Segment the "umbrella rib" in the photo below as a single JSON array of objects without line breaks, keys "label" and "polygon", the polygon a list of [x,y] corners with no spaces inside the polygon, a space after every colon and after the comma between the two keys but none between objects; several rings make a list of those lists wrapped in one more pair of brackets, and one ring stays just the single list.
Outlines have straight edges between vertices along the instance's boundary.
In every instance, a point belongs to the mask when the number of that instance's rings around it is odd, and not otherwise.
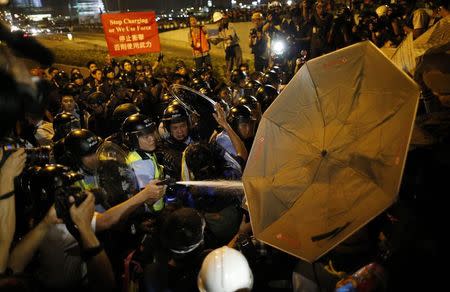
[{"label": "umbrella rib", "polygon": [[[306,193],[315,181],[318,174],[318,173],[323,161],[323,159],[321,159],[310,182],[306,187],[303,192],[303,194]],[[293,205],[299,200],[301,196],[297,196],[299,197],[291,204]]]},{"label": "umbrella rib", "polygon": [[[347,124],[348,120],[353,112],[356,98],[356,95],[354,95],[352,99],[352,101],[350,109],[348,114],[339,130],[335,135],[331,141],[330,141],[329,145],[333,145],[334,140],[336,139],[343,129],[346,124]],[[361,82],[358,82],[357,88],[358,96],[359,98],[359,94],[361,86]],[[325,134],[324,137],[325,139]],[[325,145],[325,142],[324,143]]]},{"label": "umbrella rib", "polygon": [[318,153],[320,153],[320,151],[315,145],[311,144],[311,142],[305,140],[297,135],[292,131],[276,123],[275,121],[268,117],[262,117],[270,121],[275,125],[282,129],[291,134],[299,140],[304,143],[312,147],[313,147],[318,150]]},{"label": "umbrella rib", "polygon": [[[320,109],[323,125],[323,133],[322,148],[324,147],[325,143],[325,131],[326,129],[325,124],[326,126],[325,116],[323,110],[318,93],[316,84],[313,79],[311,75],[309,75],[311,81],[313,85],[316,96],[316,100],[318,104],[319,109]],[[308,64],[307,62],[306,65],[309,72]]]},{"label": "umbrella rib", "polygon": [[[384,193],[384,190],[368,176],[364,173],[360,171],[355,169],[349,165],[339,160],[334,158],[330,156],[329,155],[328,158],[333,160],[339,164],[344,165],[342,166],[349,169],[352,171],[360,177],[369,183],[374,185],[375,187],[379,189]],[[352,208],[361,198],[358,197],[352,205]]]},{"label": "umbrella rib", "polygon": [[375,129],[388,121],[400,111],[401,107],[399,106],[394,112],[387,116],[382,120],[373,126],[369,128],[366,132],[360,135],[360,136],[353,140],[340,146],[338,148],[330,149],[334,151],[339,150],[352,144],[363,137],[368,134],[374,129]]},{"label": "umbrella rib", "polygon": [[[321,160],[315,172],[313,177],[310,182],[306,187],[303,192],[304,193],[311,187],[314,182],[316,178],[321,165],[323,160]],[[298,196],[298,198],[289,206],[286,205],[279,197],[275,195],[272,197],[275,197],[286,209],[290,209],[300,198],[302,196]],[[274,222],[265,227],[265,229],[266,229],[273,225],[276,222]]]}]

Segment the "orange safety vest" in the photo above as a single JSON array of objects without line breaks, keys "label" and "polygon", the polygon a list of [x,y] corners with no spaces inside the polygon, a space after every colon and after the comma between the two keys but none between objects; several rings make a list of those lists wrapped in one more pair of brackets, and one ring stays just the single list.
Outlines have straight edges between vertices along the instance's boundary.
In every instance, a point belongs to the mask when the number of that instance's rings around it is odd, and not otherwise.
[{"label": "orange safety vest", "polygon": [[205,53],[209,52],[209,48],[210,48],[208,40],[207,40],[205,32],[203,31],[203,27],[198,27],[194,28],[190,30],[193,47],[194,53]]}]

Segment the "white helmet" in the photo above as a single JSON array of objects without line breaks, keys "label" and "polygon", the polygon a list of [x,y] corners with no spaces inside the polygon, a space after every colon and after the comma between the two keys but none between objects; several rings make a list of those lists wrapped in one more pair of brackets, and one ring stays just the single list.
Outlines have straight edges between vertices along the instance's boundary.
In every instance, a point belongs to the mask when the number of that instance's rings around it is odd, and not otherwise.
[{"label": "white helmet", "polygon": [[381,5],[383,6],[379,6],[376,10],[376,13],[378,16],[379,17],[385,16],[387,13],[389,7],[386,5]]},{"label": "white helmet", "polygon": [[197,281],[198,287],[201,292],[230,292],[242,289],[252,290],[253,284],[253,275],[246,259],[243,254],[236,250],[225,246],[214,250],[204,259]]},{"label": "white helmet", "polygon": [[213,22],[217,22],[221,20],[221,18],[222,20],[224,16],[223,15],[221,12],[214,12],[213,15]]},{"label": "white helmet", "polygon": [[271,9],[278,8],[282,7],[281,3],[277,1],[273,1],[269,3],[268,4],[268,8]]},{"label": "white helmet", "polygon": [[259,12],[254,12],[256,13],[253,13],[251,18],[252,20],[257,19],[263,19],[263,14]]}]

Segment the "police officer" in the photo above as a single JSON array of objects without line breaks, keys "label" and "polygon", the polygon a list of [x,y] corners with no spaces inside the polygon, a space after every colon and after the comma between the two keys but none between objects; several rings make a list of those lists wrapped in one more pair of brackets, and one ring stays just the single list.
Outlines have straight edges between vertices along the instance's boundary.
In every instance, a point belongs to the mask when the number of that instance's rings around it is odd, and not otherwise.
[{"label": "police officer", "polygon": [[114,133],[105,140],[110,141],[118,145],[122,145],[123,144],[122,135],[120,130],[123,123],[128,117],[134,114],[140,113],[140,109],[135,105],[131,103],[125,103],[116,107],[112,115],[113,126],[115,133]]},{"label": "police officer", "polygon": [[82,181],[83,188],[89,190],[97,187],[94,176],[94,172],[98,165],[98,160],[96,154],[96,152],[101,143],[101,139],[92,132],[85,129],[76,129],[78,130],[73,130],[64,138],[64,145],[65,153],[63,157],[64,164],[79,172],[84,175],[84,179]]},{"label": "police officer", "polygon": [[256,121],[253,114],[251,109],[245,105],[237,105],[231,109],[228,115],[227,120],[230,125],[244,143],[248,153],[249,153],[252,146],[255,134],[255,125]]},{"label": "police officer", "polygon": [[275,99],[278,95],[279,94],[278,90],[272,85],[266,84],[265,85],[260,87],[257,91],[255,95],[258,101],[261,105],[261,110],[263,114],[265,110],[266,110]]},{"label": "police officer", "polygon": [[54,132],[53,141],[57,141],[63,138],[74,129],[79,129],[81,128],[80,124],[80,120],[77,117],[70,113],[66,112],[63,112],[56,115],[53,120],[53,126]]},{"label": "police officer", "polygon": [[143,188],[150,180],[163,178],[163,170],[161,165],[157,161],[155,152],[159,138],[155,122],[147,116],[137,113],[139,114],[134,114],[125,119],[121,128],[122,138],[124,143],[130,151],[127,157],[127,162],[134,170],[138,180],[139,188]]},{"label": "police officer", "polygon": [[[156,151],[159,139],[159,136],[156,123],[150,118],[142,114],[134,114],[125,119],[122,125],[121,130],[124,144],[128,147],[130,151],[126,159],[126,163],[132,168],[136,176],[139,189],[143,189],[152,180],[164,178],[163,166],[157,161]],[[152,208],[156,211],[161,210],[164,206],[164,201],[160,199]]]},{"label": "police officer", "polygon": [[163,141],[163,149],[167,156],[171,156],[174,164],[173,168],[175,172],[172,176],[177,179],[181,177],[181,166],[182,154],[186,147],[194,141],[190,134],[191,130],[191,122],[190,117],[184,107],[178,103],[173,102],[165,109],[162,120],[163,125],[168,134],[168,138]]}]

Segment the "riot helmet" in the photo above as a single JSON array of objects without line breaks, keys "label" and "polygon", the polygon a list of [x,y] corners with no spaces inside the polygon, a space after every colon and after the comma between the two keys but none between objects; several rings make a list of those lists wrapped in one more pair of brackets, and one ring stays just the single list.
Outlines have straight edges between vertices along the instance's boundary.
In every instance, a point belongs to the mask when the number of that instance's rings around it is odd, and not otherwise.
[{"label": "riot helmet", "polygon": [[73,130],[66,136],[64,140],[65,156],[69,159],[68,163],[75,167],[83,166],[81,162],[82,158],[96,153],[97,150],[101,143],[101,139],[92,132],[88,130],[84,129],[76,129],[78,130]]},{"label": "riot helmet", "polygon": [[161,237],[163,245],[172,252],[173,256],[179,258],[191,254],[196,251],[201,249],[203,245],[205,222],[201,215],[194,209],[190,208],[181,208],[171,213],[164,221],[161,228]]},{"label": "riot helmet", "polygon": [[163,118],[162,117],[163,124],[170,133],[170,125],[173,124],[183,122],[187,122],[189,127],[190,125],[189,120],[189,116],[186,110],[180,103],[176,102],[172,102],[164,111]]},{"label": "riot helmet", "polygon": [[81,127],[80,122],[80,120],[73,115],[73,114],[65,112],[56,115],[53,120],[53,127],[55,134],[53,139],[56,141],[64,137],[73,130],[82,128]]},{"label": "riot helmet", "polygon": [[69,77],[67,73],[63,71],[59,71],[53,78],[53,79],[55,83],[58,88],[62,88],[70,81]]},{"label": "riot helmet", "polygon": [[80,94],[80,87],[78,86],[74,83],[69,83],[65,85],[62,90],[61,93],[63,96],[68,95],[75,96]]},{"label": "riot helmet", "polygon": [[125,119],[122,125],[121,130],[124,142],[126,146],[133,150],[139,149],[139,142],[138,138],[142,135],[153,133],[157,130],[157,126],[155,122],[149,117],[145,115],[137,113],[132,115]]},{"label": "riot helmet", "polygon": [[139,108],[135,105],[132,103],[125,103],[116,107],[113,112],[112,117],[114,123],[117,128],[120,128],[123,123],[125,119],[134,114],[136,114],[140,112]]},{"label": "riot helmet", "polygon": [[258,89],[255,96],[261,105],[262,111],[263,112],[266,110],[279,94],[277,89],[274,86],[266,84]]},{"label": "riot helmet", "polygon": [[234,84],[234,85],[239,86],[243,85],[247,78],[247,76],[244,72],[239,69],[234,69],[231,73],[230,81]]}]

